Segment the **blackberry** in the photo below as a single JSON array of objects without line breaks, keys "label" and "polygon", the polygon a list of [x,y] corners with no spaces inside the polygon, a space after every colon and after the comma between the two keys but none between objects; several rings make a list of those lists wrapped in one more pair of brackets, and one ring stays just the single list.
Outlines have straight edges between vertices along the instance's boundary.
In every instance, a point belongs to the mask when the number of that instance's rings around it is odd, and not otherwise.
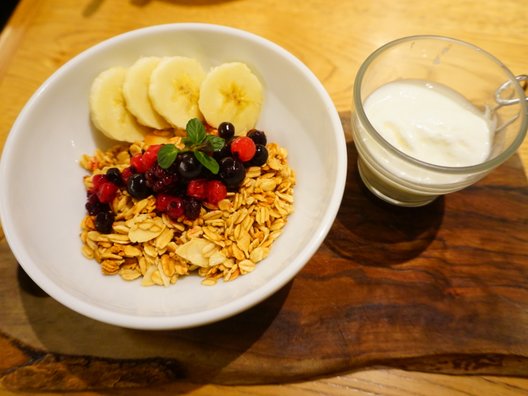
[{"label": "blackberry", "polygon": [[178,174],[172,173],[168,170],[164,169],[156,163],[148,169],[145,173],[146,182],[148,187],[152,189],[154,193],[159,193],[168,192],[172,190],[179,181]]},{"label": "blackberry", "polygon": [[96,215],[101,212],[110,210],[109,204],[105,203],[101,203],[98,198],[96,193],[94,192],[92,193],[88,193],[86,202],[85,207],[89,215]]}]

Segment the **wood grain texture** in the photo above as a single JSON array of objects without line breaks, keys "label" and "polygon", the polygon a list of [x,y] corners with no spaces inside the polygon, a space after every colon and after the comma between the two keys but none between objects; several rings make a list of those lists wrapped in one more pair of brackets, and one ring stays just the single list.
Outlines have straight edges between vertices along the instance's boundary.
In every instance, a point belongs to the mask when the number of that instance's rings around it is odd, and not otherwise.
[{"label": "wood grain texture", "polygon": [[[2,251],[2,272],[15,282],[2,282],[0,299],[11,302],[14,311],[4,316],[2,341],[9,357],[0,374],[0,383],[8,389],[58,391],[135,388],[168,384],[180,380],[226,384],[284,383],[377,366],[456,374],[528,376],[528,206],[528,185],[517,155],[476,185],[462,192],[445,197],[428,206],[417,209],[394,208],[374,198],[361,184],[355,164],[357,156],[352,142],[348,147],[349,167],[344,199],[336,220],[322,247],[293,281],[269,299],[242,314],[217,323],[189,330],[150,332],[122,329],[92,321],[68,310],[47,296],[19,269],[4,243]],[[39,341],[27,339],[13,330],[24,322],[35,331]],[[351,123],[347,114],[342,114],[345,129]]]},{"label": "wood grain texture", "polygon": [[[367,335],[362,339],[380,346],[368,356],[359,351],[353,356],[376,363],[376,352],[399,339],[403,330],[443,325],[456,342],[477,359],[468,359],[466,353],[455,355],[438,332],[412,332],[420,342],[429,342],[437,355],[415,357],[412,350],[398,364],[406,369],[488,373],[505,365],[512,371],[515,366],[525,375],[523,338],[516,330],[526,328],[526,319],[516,320],[527,300],[525,289],[511,286],[515,279],[526,279],[525,271],[508,269],[508,262],[519,264],[526,256],[526,247],[517,248],[517,229],[522,220],[525,192],[519,194],[516,188],[526,186],[520,161],[528,167],[528,143],[523,143],[518,156],[505,166],[514,171],[492,176],[482,188],[441,200],[433,206],[436,216],[391,215],[389,239],[368,231],[369,222],[377,221],[387,208],[371,202],[365,191],[357,190],[352,202],[365,198],[371,206],[358,214],[343,210],[331,233],[334,243],[323,248],[328,257],[342,257],[325,263],[335,271],[354,251],[356,268],[342,270],[343,286],[356,286],[382,275],[395,274],[381,287],[363,286],[355,294],[373,293],[374,303],[369,308],[347,310],[348,326],[356,315],[377,324],[371,328],[355,328],[341,336],[340,345],[350,346],[357,341],[349,336],[362,329]],[[433,2],[377,0],[371,2],[311,0],[296,2],[233,0],[96,0],[66,1],[22,0],[16,13],[0,37],[0,147],[5,140],[14,119],[34,90],[62,64],[91,45],[119,33],[153,24],[177,22],[208,22],[233,26],[257,33],[282,45],[310,67],[326,87],[340,112],[350,110],[354,75],[363,59],[378,46],[403,35],[429,33],[453,36],[477,44],[500,58],[516,74],[528,72],[528,32],[524,2],[513,0],[458,1],[438,0]],[[7,367],[29,368],[38,362],[53,361],[56,369],[41,377],[39,369],[25,381],[49,378],[52,373],[72,389],[90,389],[90,377],[75,371],[73,361],[85,365],[84,355],[94,355],[93,364],[109,364],[106,384],[139,386],[140,380],[120,379],[112,368],[141,359],[143,369],[169,379],[181,374],[179,364],[164,372],[157,361],[143,358],[168,352],[165,344],[152,342],[151,338],[85,320],[37,292],[15,265],[6,244],[1,242],[0,263],[8,270],[0,280],[0,331],[0,369],[5,377]],[[295,383],[229,387],[210,384],[216,380],[207,373],[206,382],[198,385],[180,380],[149,388],[149,394],[176,392],[197,395],[331,394],[436,395],[522,395],[528,393],[528,379],[480,376],[451,376],[378,368]],[[269,365],[269,353],[260,339],[266,340],[291,298],[304,292],[297,280],[266,304],[281,306],[274,317],[255,318],[259,343],[247,336],[244,355],[228,350],[224,368],[231,370],[255,362],[246,360],[245,353],[259,352],[257,362]],[[160,338],[176,345],[167,358],[202,364],[201,357],[187,356],[177,349],[193,342],[191,335],[164,336]],[[296,361],[306,348],[294,338],[287,338],[293,345],[284,342],[290,364],[314,370],[313,362]],[[398,304],[388,302],[408,294],[417,300],[405,315],[397,316]],[[374,337],[389,319],[402,330],[384,339]],[[489,332],[471,326],[491,313],[499,317]],[[507,209],[478,197],[500,193],[511,206]],[[477,264],[496,279],[490,283],[481,278],[471,279]],[[311,300],[327,299],[338,304],[348,298],[327,291]],[[370,249],[386,249],[386,265],[378,265]],[[465,208],[457,222],[448,216],[454,202]],[[341,354],[329,355],[335,371],[341,364],[351,365]],[[495,215],[497,207],[517,222],[513,228]],[[325,314],[312,330],[318,337],[324,336],[324,321],[330,313]],[[508,345],[506,355],[495,348],[499,339]],[[302,304],[302,314],[314,314],[311,304]],[[458,239],[446,238],[443,230],[452,228]],[[453,257],[462,260],[455,269],[447,265]],[[0,394],[25,394],[9,390],[0,384]],[[316,283],[309,264],[306,281]],[[495,254],[489,246],[506,250],[508,255]],[[404,222],[416,222],[414,229],[401,228]],[[354,246],[347,245],[345,236],[357,238]],[[144,389],[128,390],[125,394],[144,394]],[[475,263],[474,257],[485,256],[484,262]],[[101,394],[97,389],[77,394]],[[141,368],[126,366],[138,375]],[[413,286],[403,288],[403,277]],[[357,189],[361,185],[348,177]],[[257,327],[268,319],[271,324]],[[498,227],[496,234],[489,225]],[[482,226],[472,225],[478,219]]]}]

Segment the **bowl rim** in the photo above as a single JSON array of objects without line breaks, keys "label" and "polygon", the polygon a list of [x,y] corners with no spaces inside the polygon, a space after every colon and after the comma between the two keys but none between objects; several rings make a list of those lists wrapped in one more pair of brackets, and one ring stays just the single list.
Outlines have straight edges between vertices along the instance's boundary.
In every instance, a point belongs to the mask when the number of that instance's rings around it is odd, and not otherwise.
[{"label": "bowl rim", "polygon": [[[347,154],[344,130],[337,110],[330,96],[320,81],[310,69],[296,57],[278,44],[255,34],[236,28],[220,25],[204,23],[170,23],[150,26],[124,32],[100,42],[84,50],[59,67],[33,94],[20,111],[8,134],[0,159],[0,217],[6,240],[17,261],[32,279],[50,296],[63,305],[85,316],[105,323],[128,328],[151,330],[176,329],[195,327],[218,321],[235,315],[257,304],[272,295],[293,279],[319,248],[329,231],[337,215],[344,193],[347,171]],[[133,39],[146,33],[159,33],[164,31],[169,32],[181,31],[192,32],[204,31],[217,32],[241,37],[268,48],[294,65],[310,82],[325,105],[334,132],[332,136],[337,150],[335,157],[337,162],[335,180],[333,191],[321,218],[321,225],[308,241],[304,250],[285,268],[281,271],[280,276],[272,278],[265,284],[239,298],[218,307],[190,314],[159,316],[145,316],[115,312],[109,309],[92,305],[69,293],[44,274],[25,248],[22,240],[16,232],[15,219],[8,211],[6,195],[7,186],[3,183],[9,171],[8,164],[14,162],[11,158],[12,148],[16,143],[20,126],[30,114],[31,108],[45,90],[61,77],[63,71],[74,67],[105,47],[113,46],[123,40]]]}]

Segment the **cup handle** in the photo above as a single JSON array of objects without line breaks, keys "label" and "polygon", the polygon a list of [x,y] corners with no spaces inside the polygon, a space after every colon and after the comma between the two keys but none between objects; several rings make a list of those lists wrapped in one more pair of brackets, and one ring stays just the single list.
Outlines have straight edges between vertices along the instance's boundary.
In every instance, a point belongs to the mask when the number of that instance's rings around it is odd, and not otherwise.
[{"label": "cup handle", "polygon": [[[511,86],[511,80],[508,80],[500,86],[497,90],[495,94],[495,99],[499,106],[506,106],[519,103],[521,98],[505,98],[502,96],[505,90]],[[528,87],[528,75],[524,74],[515,76],[515,78],[519,83],[526,82],[520,86],[526,91]],[[525,100],[528,101],[528,96],[527,98],[525,94]]]}]

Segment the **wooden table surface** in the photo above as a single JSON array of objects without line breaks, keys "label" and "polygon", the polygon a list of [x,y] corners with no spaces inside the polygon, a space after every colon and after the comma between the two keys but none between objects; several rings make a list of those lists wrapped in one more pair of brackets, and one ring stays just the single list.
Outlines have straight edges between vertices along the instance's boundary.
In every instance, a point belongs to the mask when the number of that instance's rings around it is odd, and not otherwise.
[{"label": "wooden table surface", "polygon": [[[417,34],[437,34],[451,36],[471,42],[487,50],[499,58],[516,74],[528,73],[528,25],[525,2],[517,0],[491,0],[469,1],[434,0],[425,2],[416,0],[371,0],[305,0],[301,2],[270,0],[47,0],[22,0],[0,37],[0,148],[4,143],[12,123],[28,98],[58,67],[88,47],[117,34],[137,28],[164,23],[185,22],[206,22],[236,27],[258,34],[279,44],[301,59],[324,84],[339,111],[348,111],[351,107],[353,81],[358,68],[367,55],[382,44],[402,36]],[[439,375],[380,368],[373,368],[305,382],[279,385],[241,386],[196,385],[188,383],[178,383],[152,390],[150,394],[164,394],[170,391],[196,395],[262,395],[269,394],[292,395],[330,394],[387,395],[528,395],[528,379],[497,377]],[[526,172],[528,168],[528,141],[518,150]],[[16,394],[0,387],[0,394]],[[144,390],[126,394],[144,394]]]}]

